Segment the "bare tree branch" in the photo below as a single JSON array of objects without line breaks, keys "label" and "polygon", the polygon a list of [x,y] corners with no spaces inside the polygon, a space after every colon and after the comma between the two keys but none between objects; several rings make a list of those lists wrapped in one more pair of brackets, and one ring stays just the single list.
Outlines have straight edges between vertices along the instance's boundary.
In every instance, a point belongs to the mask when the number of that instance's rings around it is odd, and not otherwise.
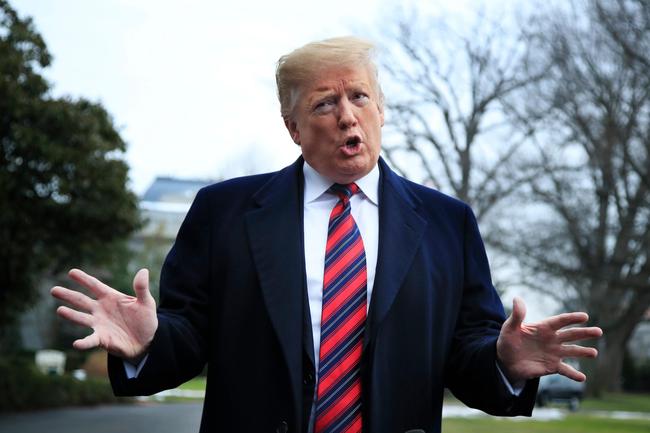
[{"label": "bare tree branch", "polygon": [[[530,173],[519,175],[505,175],[517,172],[515,159],[527,142],[525,137],[515,134],[511,122],[507,121],[505,99],[524,88],[533,80],[541,80],[541,74],[529,75],[523,69],[523,50],[517,35],[509,35],[498,25],[484,18],[469,32],[462,34],[433,24],[419,27],[414,13],[407,17],[400,17],[395,25],[395,39],[387,44],[388,55],[383,68],[399,85],[398,92],[390,97],[389,109],[393,115],[391,125],[402,138],[402,142],[393,145],[403,147],[406,152],[416,155],[421,164],[405,174],[417,177],[421,170],[443,190],[471,204],[478,218],[482,219],[500,202],[519,188],[531,177]],[[430,29],[443,29],[439,34]]]},{"label": "bare tree branch", "polygon": [[[520,257],[524,271],[574,288],[573,300],[587,309],[605,331],[606,350],[599,357],[596,377],[590,381],[593,390],[617,389],[624,347],[636,324],[650,307],[650,188],[648,182],[650,143],[650,69],[645,62],[650,48],[650,3],[634,0],[595,0],[591,2],[573,2],[573,15],[558,9],[540,13],[528,26],[529,56],[525,64],[547,70],[546,77],[523,89],[527,101],[534,100],[538,104],[522,103],[512,110],[514,119],[526,129],[533,125],[539,138],[542,169],[530,187],[530,206],[538,210],[537,224],[545,228],[534,232],[519,230],[520,236],[503,242],[502,247]],[[567,158],[575,164],[573,171],[559,170]]]}]

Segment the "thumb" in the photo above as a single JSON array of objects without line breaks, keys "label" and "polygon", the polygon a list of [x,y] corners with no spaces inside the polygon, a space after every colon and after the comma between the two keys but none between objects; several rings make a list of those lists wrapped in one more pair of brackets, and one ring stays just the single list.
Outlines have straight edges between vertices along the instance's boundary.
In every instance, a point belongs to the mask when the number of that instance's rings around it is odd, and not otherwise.
[{"label": "thumb", "polygon": [[514,297],[513,302],[513,307],[512,312],[510,316],[507,321],[507,325],[512,328],[517,329],[521,326],[525,318],[526,312],[526,306],[523,300],[518,297]]},{"label": "thumb", "polygon": [[148,269],[144,268],[138,271],[135,276],[133,282],[133,288],[136,296],[139,301],[147,303],[152,299],[149,289],[149,273]]}]

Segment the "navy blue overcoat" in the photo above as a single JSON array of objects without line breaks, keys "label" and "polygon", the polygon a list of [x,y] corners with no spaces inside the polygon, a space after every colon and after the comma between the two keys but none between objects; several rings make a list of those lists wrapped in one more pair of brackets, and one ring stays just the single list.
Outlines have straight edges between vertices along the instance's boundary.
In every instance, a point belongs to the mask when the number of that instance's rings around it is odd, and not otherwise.
[{"label": "navy blue overcoat", "polygon": [[[204,188],[198,193],[162,269],[159,325],[146,364],[136,379],[126,379],[120,359],[109,358],[110,377],[116,395],[149,394],[177,386],[198,374],[208,363],[208,377],[201,432],[305,432],[315,387],[311,330],[306,293],[302,220],[302,157],[292,165],[278,172],[233,179]],[[363,353],[363,391],[364,431],[368,433],[395,433],[415,429],[439,433],[443,390],[447,386],[463,403],[495,415],[530,415],[538,381],[529,381],[519,397],[513,397],[502,382],[496,366],[496,341],[504,316],[502,304],[492,284],[485,251],[473,213],[467,205],[434,190],[398,177],[380,158],[379,213],[379,252],[374,290],[369,309]]]}]

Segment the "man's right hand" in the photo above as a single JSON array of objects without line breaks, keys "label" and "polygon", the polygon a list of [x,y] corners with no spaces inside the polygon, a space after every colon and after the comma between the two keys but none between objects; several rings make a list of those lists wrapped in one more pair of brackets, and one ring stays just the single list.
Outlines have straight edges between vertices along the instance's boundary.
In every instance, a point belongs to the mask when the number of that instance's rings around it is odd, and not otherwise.
[{"label": "man's right hand", "polygon": [[148,269],[141,269],[135,276],[133,282],[135,297],[124,294],[106,285],[94,277],[78,269],[68,271],[71,278],[89,290],[97,299],[91,298],[80,292],[57,286],[51,288],[51,295],[67,303],[76,309],[60,306],[57,310],[58,315],[76,324],[92,328],[94,332],[84,338],[74,341],[73,347],[81,351],[97,347],[103,348],[111,354],[136,364],[146,353],[158,326],[155,301],[149,292]]}]

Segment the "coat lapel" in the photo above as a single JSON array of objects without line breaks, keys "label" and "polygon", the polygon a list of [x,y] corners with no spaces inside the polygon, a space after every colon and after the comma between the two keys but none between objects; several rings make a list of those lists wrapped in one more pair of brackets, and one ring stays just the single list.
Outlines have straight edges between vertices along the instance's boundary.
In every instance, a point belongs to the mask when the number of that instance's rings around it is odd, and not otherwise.
[{"label": "coat lapel", "polygon": [[[269,317],[277,335],[289,370],[296,407],[299,414],[302,409],[302,387],[303,335],[305,327],[305,290],[303,231],[303,198],[302,157],[295,163],[281,171],[259,190],[254,197],[257,207],[245,214],[250,245]],[[374,337],[396,296],[418,248],[427,223],[417,212],[419,200],[406,186],[403,180],[394,174],[380,158],[379,163],[381,169],[379,219],[379,247],[377,269],[365,336],[364,347]],[[311,346],[306,351],[313,364]]]},{"label": "coat lapel", "polygon": [[248,212],[245,216],[251,249],[268,313],[280,343],[290,373],[297,413],[301,414],[302,354],[304,278],[304,255],[302,229],[303,212],[302,201],[302,158],[299,158],[295,163],[279,172],[255,194],[254,199],[258,207]]},{"label": "coat lapel", "polygon": [[416,252],[419,247],[427,222],[416,212],[420,201],[407,187],[405,181],[393,173],[381,157],[379,161],[381,172],[379,195],[379,238],[377,267],[372,297],[368,317],[367,330],[365,334],[364,347],[376,336],[377,331],[389,310],[409,269]]}]

